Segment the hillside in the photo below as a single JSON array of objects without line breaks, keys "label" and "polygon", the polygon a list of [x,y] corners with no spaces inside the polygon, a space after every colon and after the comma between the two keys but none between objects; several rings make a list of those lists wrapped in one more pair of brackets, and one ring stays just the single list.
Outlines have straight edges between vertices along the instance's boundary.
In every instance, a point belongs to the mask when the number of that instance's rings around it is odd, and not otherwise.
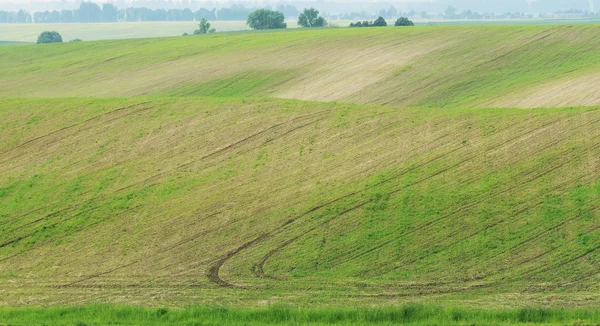
[{"label": "hillside", "polygon": [[0,52],[0,96],[35,97],[71,97],[75,96],[120,97],[146,95],[205,96],[242,96],[255,95],[306,100],[428,107],[486,108],[491,107],[562,107],[600,104],[600,48],[600,25],[557,26],[493,26],[360,29],[328,29],[324,30],[226,34],[205,36],[92,42],[40,46],[35,48],[18,47],[2,48]]},{"label": "hillside", "polygon": [[135,302],[249,301],[282,299],[305,303],[325,288],[333,295],[324,302],[350,299],[367,302],[444,294],[485,295],[484,302],[513,301],[505,293],[540,304],[552,293],[552,302],[579,304],[598,303],[599,220],[600,114],[599,109],[511,110],[426,110],[274,100],[189,99],[82,100],[4,100],[0,112],[2,145],[0,152],[2,242],[0,250],[3,305],[27,297],[30,303],[73,303],[99,300]]},{"label": "hillside", "polygon": [[469,28],[351,29],[275,32],[0,48],[0,245],[0,306],[106,303],[148,306],[206,304],[256,307],[278,302],[303,307],[328,306],[385,306],[417,302],[479,308],[534,307],[597,307],[600,303],[600,117],[596,79],[600,26],[473,27]]}]

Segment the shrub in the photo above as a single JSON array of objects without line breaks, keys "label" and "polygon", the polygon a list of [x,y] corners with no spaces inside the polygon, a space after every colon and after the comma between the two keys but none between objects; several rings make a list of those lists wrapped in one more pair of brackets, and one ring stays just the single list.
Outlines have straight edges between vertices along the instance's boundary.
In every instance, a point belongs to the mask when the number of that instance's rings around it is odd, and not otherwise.
[{"label": "shrub", "polygon": [[371,23],[367,21],[363,21],[365,22],[358,21],[358,22],[349,24],[349,27],[367,27],[371,26],[372,23]]},{"label": "shrub", "polygon": [[374,22],[372,21],[365,21],[361,22],[359,21],[355,23],[351,23],[348,27],[380,27],[387,26],[387,23],[383,17],[378,17]]},{"label": "shrub", "polygon": [[274,29],[285,28],[288,26],[284,21],[284,14],[278,11],[274,11],[267,9],[257,9],[249,14],[247,22],[250,28],[259,30],[264,29]]},{"label": "shrub", "polygon": [[52,43],[59,43],[63,42],[61,35],[57,32],[53,31],[49,32],[50,31],[46,31],[44,32],[43,32],[39,35],[37,40],[37,44]]},{"label": "shrub", "polygon": [[395,22],[394,26],[414,26],[414,23],[406,17],[399,17]]}]

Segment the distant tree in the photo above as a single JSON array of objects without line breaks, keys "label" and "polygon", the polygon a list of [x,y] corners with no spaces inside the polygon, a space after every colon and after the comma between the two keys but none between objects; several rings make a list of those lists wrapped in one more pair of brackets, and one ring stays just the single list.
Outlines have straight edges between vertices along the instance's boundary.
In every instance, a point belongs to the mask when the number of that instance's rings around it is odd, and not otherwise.
[{"label": "distant tree", "polygon": [[[216,20],[217,18],[216,13],[217,13],[216,9],[213,9],[212,11],[202,8],[200,9],[194,13],[194,19],[198,21],[199,21],[203,18],[209,20]],[[220,17],[219,16],[220,20],[225,20]]]},{"label": "distant tree", "polygon": [[299,15],[298,20],[298,25],[304,27],[321,27],[325,26],[326,22],[324,18],[319,15],[319,11],[313,8],[303,9],[303,12]]},{"label": "distant tree", "polygon": [[96,3],[92,2],[81,2],[79,9],[79,16],[80,22],[86,23],[91,22],[100,22],[102,19],[102,11]]},{"label": "distant tree", "polygon": [[82,40],[78,38],[74,39],[73,39],[69,42],[82,42]]},{"label": "distant tree", "polygon": [[455,18],[456,16],[457,8],[456,8],[452,6],[448,6],[444,13],[444,17],[447,18]]},{"label": "distant tree", "polygon": [[202,18],[199,24],[199,28],[194,31],[195,36],[196,35],[201,34],[214,33],[216,30],[213,28],[211,28],[211,25],[206,19]]},{"label": "distant tree", "polygon": [[61,23],[70,23],[74,22],[74,18],[73,11],[71,10],[61,10],[60,15]]},{"label": "distant tree", "polygon": [[394,26],[414,26],[414,23],[406,17],[399,17],[395,22]]},{"label": "distant tree", "polygon": [[384,18],[380,16],[373,22],[372,26],[387,26],[387,23]]},{"label": "distant tree", "polygon": [[259,30],[262,29],[274,29],[285,28],[288,26],[284,21],[284,17],[283,13],[277,11],[273,11],[268,9],[257,9],[248,15],[247,23],[250,27],[250,28]]},{"label": "distant tree", "polygon": [[111,3],[106,3],[102,4],[102,21],[107,22],[116,22],[118,17],[118,9]]},{"label": "distant tree", "polygon": [[188,8],[181,10],[181,15],[179,20],[184,21],[193,21],[194,19],[194,13]]},{"label": "distant tree", "polygon": [[55,10],[51,12],[50,13],[50,22],[55,23],[60,23],[61,16],[59,12]]},{"label": "distant tree", "polygon": [[31,23],[32,19],[31,15],[23,10],[19,10],[17,14],[17,19],[16,17],[17,23]]},{"label": "distant tree", "polygon": [[349,27],[369,27],[374,26],[374,24],[373,22],[365,21],[358,21],[358,22],[350,24]]},{"label": "distant tree", "polygon": [[397,17],[398,13],[395,7],[391,6],[390,6],[389,10],[388,8],[386,15],[387,14],[386,18],[388,18],[393,19],[391,18]]},{"label": "distant tree", "polygon": [[61,35],[57,32],[53,31],[49,32],[50,31],[46,31],[44,32],[43,32],[39,35],[37,40],[37,44],[50,43],[59,43],[63,42]]},{"label": "distant tree", "polygon": [[276,9],[284,14],[284,16],[289,17],[298,17],[299,13],[299,12],[295,6],[289,4],[287,5],[286,5],[281,4],[277,5]]},{"label": "distant tree", "polygon": [[216,14],[218,20],[242,20],[247,18],[251,12],[251,11],[242,5],[234,4],[229,8],[220,8]]}]

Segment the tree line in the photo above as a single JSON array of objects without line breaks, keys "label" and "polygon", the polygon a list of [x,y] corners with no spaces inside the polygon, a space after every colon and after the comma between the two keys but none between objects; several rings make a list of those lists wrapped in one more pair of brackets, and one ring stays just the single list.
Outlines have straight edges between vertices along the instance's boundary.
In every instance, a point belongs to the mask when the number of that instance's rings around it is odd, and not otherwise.
[{"label": "tree line", "polygon": [[[84,23],[117,22],[162,21],[199,21],[203,19],[210,20],[232,21],[237,20],[246,20],[252,10],[241,5],[232,4],[229,8],[213,9],[211,10],[202,8],[193,12],[191,9],[150,9],[146,7],[119,9],[111,3],[105,3],[101,5],[91,2],[82,2],[78,9],[70,10],[57,10],[31,13],[21,10],[17,12],[0,11],[0,23]],[[292,6],[281,5],[280,11],[286,13],[286,15],[293,16],[298,14],[297,9]]]},{"label": "tree line", "polygon": [[[247,18],[247,23],[249,27],[256,30],[269,29],[283,29],[288,27],[283,13],[279,11],[274,11],[266,8],[262,8],[252,11]],[[321,16],[319,16],[319,11],[313,8],[306,8],[298,17],[298,25],[305,28],[322,27],[327,26],[327,21]],[[52,43],[62,43],[63,41],[61,36],[58,32],[52,31],[44,31],[38,38],[37,44]],[[382,27],[387,26],[386,20],[380,16],[374,21],[360,21],[356,23],[351,23],[348,27]],[[215,33],[216,31],[205,18],[201,18],[198,28],[193,33],[194,35]],[[394,26],[414,26],[414,23],[406,17],[399,17],[395,22]],[[70,42],[78,42],[82,40],[76,39]],[[184,33],[183,36],[189,35],[188,33]]]}]

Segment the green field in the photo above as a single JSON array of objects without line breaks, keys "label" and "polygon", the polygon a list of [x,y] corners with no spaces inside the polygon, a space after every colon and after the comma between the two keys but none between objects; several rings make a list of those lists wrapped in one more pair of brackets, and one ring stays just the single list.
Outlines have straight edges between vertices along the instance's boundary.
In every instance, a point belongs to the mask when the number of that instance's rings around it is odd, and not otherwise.
[{"label": "green field", "polygon": [[0,246],[0,319],[0,323],[28,325],[37,322],[101,324],[118,319],[121,324],[305,324],[411,323],[416,324],[523,324],[594,325],[600,322],[600,87],[600,26],[536,26],[531,25],[299,30],[63,44],[0,47]]},{"label": "green field", "polygon": [[0,96],[54,97],[209,96],[229,97],[258,96],[320,101],[331,101],[411,107],[453,108],[521,107],[560,107],[600,104],[600,37],[600,25],[574,26],[496,26],[351,29],[347,28],[304,31],[298,29],[278,32],[244,33],[153,39],[124,40],[47,45],[35,47],[5,47],[0,53],[0,59],[3,63],[0,79]]},{"label": "green field", "polygon": [[[192,34],[194,30],[198,28],[198,22],[121,22],[119,23],[81,23],[59,24],[0,24],[0,40],[4,40],[28,42],[35,42],[39,34],[45,31],[58,31],[65,42],[77,38],[85,41],[119,39],[162,37],[167,37],[180,36],[184,33]],[[210,24],[219,32],[241,31],[250,29],[245,21],[214,21]],[[288,27],[293,28],[297,27],[296,21],[287,21]]]},{"label": "green field", "polygon": [[[76,39],[81,39],[85,41],[119,39],[169,37],[179,36],[185,33],[191,34],[197,28],[198,22],[120,22],[118,23],[81,23],[59,24],[0,24],[0,40],[27,42],[35,42],[39,34],[45,31],[58,31],[65,41]],[[600,19],[543,19],[493,20],[418,20],[414,20],[416,26],[448,26],[459,25],[466,26],[489,25],[520,25],[595,24],[599,23]],[[245,21],[212,21],[210,25],[220,32],[244,31],[250,29]],[[353,21],[347,20],[333,20],[329,22],[330,27],[346,27]],[[298,28],[296,20],[286,20],[288,28]],[[393,26],[393,19],[388,19],[388,25]]]},{"label": "green field", "polygon": [[436,307],[437,306],[409,305],[392,308],[360,308],[316,309],[302,310],[281,306],[274,306],[269,308],[239,309],[230,309],[222,307],[211,307],[176,309],[160,308],[152,309],[123,306],[119,307],[99,305],[70,308],[49,308],[0,309],[0,316],[3,320],[0,325],[37,325],[41,319],[45,325],[215,325],[355,325],[396,325],[400,324],[413,325],[546,325],[554,324],[571,325],[591,325],[600,321],[600,314],[597,310],[585,309],[533,309],[527,308],[499,310],[484,310]]}]

